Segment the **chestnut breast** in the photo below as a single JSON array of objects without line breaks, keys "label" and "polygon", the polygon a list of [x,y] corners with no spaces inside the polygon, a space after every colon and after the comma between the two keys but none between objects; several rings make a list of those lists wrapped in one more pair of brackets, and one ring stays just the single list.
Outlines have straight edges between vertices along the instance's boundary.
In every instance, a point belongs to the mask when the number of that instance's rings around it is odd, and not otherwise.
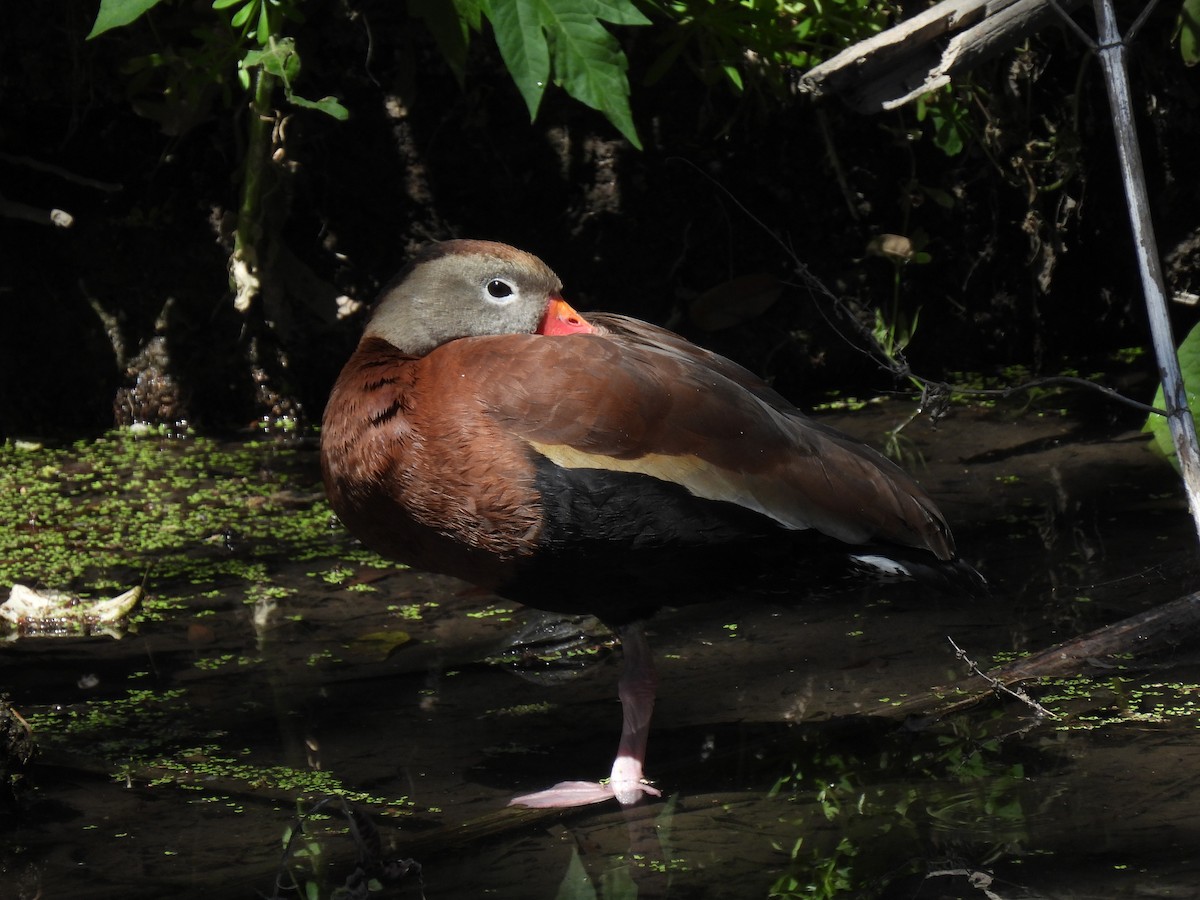
[{"label": "chestnut breast", "polygon": [[448,573],[490,587],[505,581],[515,560],[534,551],[540,523],[540,510],[533,489],[533,472],[523,448],[483,411],[476,388],[480,374],[459,368],[457,349],[468,341],[453,343],[420,358],[406,357],[384,340],[367,336],[345,366],[331,394],[323,421],[322,470],[330,503],[349,530],[377,553],[427,570]]}]

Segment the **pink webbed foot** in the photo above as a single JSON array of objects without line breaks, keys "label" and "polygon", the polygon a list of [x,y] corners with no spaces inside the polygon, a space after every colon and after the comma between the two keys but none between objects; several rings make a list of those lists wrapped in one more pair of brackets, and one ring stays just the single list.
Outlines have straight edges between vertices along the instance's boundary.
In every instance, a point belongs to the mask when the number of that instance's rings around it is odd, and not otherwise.
[{"label": "pink webbed foot", "polygon": [[619,793],[611,782],[596,782],[575,781],[560,783],[548,789],[516,797],[509,801],[509,806],[524,806],[530,808],[571,808],[600,802],[615,798],[624,806],[631,805],[639,801],[643,795],[658,797],[662,795],[658,789],[643,783],[628,786]]},{"label": "pink webbed foot", "polygon": [[628,757],[618,757],[614,764],[611,778],[606,782],[573,781],[560,783],[548,789],[516,797],[509,802],[510,806],[518,805],[533,808],[570,808],[592,804],[615,798],[623,807],[638,803],[644,795],[659,797],[662,793],[643,780],[641,761]]},{"label": "pink webbed foot", "polygon": [[520,805],[532,808],[568,808],[592,804],[614,798],[625,807],[636,803],[645,795],[657,797],[662,793],[645,782],[643,771],[649,725],[653,709],[656,678],[648,646],[641,625],[635,623],[616,629],[621,638],[624,658],[623,669],[619,684],[619,696],[622,704],[623,724],[620,744],[609,781],[605,783],[583,782],[563,782],[545,790],[513,798],[508,805]]}]

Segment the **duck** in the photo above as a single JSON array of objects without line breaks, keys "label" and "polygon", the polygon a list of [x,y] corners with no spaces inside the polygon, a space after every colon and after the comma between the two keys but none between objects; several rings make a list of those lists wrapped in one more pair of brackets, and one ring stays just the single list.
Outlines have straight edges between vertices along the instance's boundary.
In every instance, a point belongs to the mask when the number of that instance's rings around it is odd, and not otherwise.
[{"label": "duck", "polygon": [[458,239],[427,244],[383,290],[328,399],[321,428],[321,467],[328,500],[339,519],[368,549],[416,569],[450,575],[532,608],[597,617],[616,633],[623,657],[618,685],[623,727],[608,780],[566,782],[512,799],[513,806],[564,808],[615,799],[624,807],[661,794],[643,771],[658,680],[644,624],[661,607],[704,602],[777,576],[790,584],[828,561],[972,589],[984,579],[957,555],[950,527],[930,496],[906,472],[876,451],[807,415],[746,368],[661,327],[623,315],[575,311],[554,271],[534,255],[499,242]]}]

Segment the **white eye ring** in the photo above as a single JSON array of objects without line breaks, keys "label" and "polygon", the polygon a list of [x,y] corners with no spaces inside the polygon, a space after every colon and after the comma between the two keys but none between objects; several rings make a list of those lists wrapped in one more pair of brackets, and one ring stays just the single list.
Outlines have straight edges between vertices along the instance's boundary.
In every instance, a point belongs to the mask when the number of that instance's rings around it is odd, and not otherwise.
[{"label": "white eye ring", "polygon": [[505,305],[512,302],[518,295],[517,288],[510,282],[502,278],[495,277],[488,280],[484,287],[484,293],[486,301],[499,305]]}]

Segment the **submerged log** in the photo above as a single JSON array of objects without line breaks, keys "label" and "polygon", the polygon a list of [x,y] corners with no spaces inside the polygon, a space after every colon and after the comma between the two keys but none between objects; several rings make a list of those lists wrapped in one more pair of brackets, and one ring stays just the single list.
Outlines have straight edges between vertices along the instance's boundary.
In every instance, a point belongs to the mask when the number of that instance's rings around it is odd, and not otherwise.
[{"label": "submerged log", "polygon": [[1091,666],[1119,656],[1122,665],[1165,649],[1200,640],[1200,591],[1068,640],[1036,653],[982,673],[977,685],[965,682],[936,687],[897,703],[880,704],[877,708],[864,710],[867,715],[890,717],[919,717],[940,718],[960,712],[1031,679],[1076,674]]}]

